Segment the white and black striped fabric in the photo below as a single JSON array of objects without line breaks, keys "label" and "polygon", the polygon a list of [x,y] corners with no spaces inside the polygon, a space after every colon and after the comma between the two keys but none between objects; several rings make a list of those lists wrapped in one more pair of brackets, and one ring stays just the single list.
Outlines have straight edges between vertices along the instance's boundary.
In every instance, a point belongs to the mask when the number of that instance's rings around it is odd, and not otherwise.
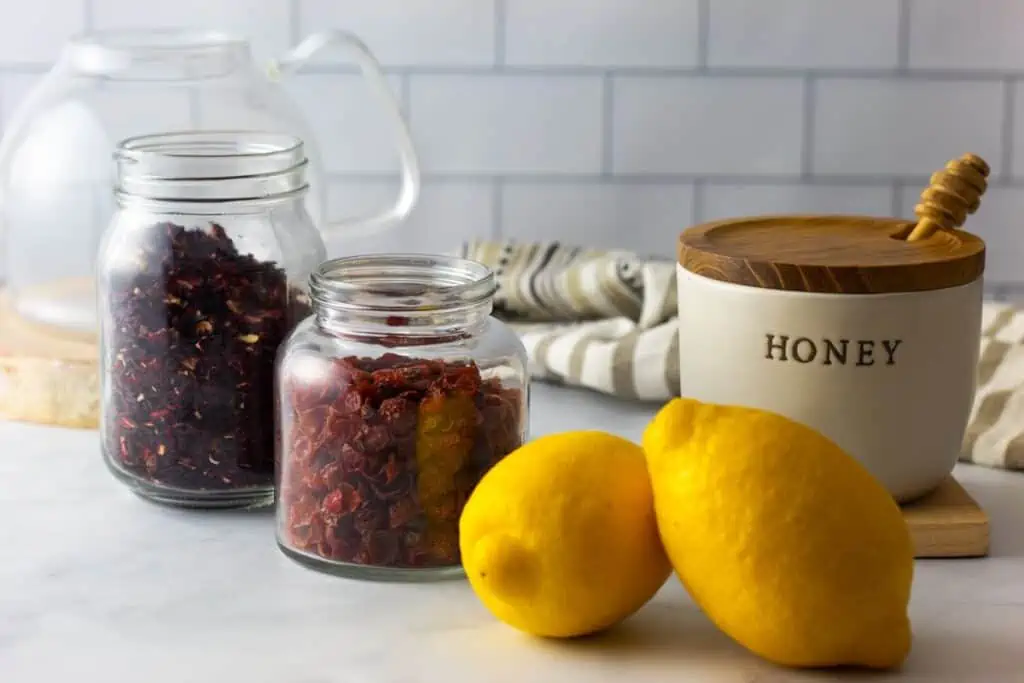
[{"label": "white and black striped fabric", "polygon": [[[528,351],[533,379],[583,387],[632,400],[661,402],[679,394],[678,337],[675,263],[646,259],[629,252],[579,248],[558,243],[470,242],[462,246],[461,255],[488,265],[496,272],[499,286],[495,302],[496,314],[511,324],[520,335]],[[1005,303],[987,302],[984,307],[981,356],[978,371],[978,390],[960,459],[997,468],[1024,470],[1024,309]]]}]

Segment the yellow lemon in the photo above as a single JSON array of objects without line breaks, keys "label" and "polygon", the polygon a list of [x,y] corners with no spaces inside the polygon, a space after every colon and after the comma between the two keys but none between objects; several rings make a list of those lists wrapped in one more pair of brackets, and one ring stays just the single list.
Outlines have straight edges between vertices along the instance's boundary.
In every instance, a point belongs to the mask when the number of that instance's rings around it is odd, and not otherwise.
[{"label": "yellow lemon", "polygon": [[665,405],[645,431],[643,441],[655,495],[655,506],[661,537],[677,574],[694,600],[720,629],[752,652],[783,666],[812,667],[844,665],[883,668],[898,666],[910,652],[911,632],[907,611],[913,572],[913,546],[900,510],[883,486],[837,445],[814,430],[773,413],[746,408],[705,404],[678,398]]},{"label": "yellow lemon", "polygon": [[502,460],[483,478],[467,502],[460,520],[460,549],[468,581],[485,606],[500,620],[530,634],[551,637],[573,637],[597,632],[618,623],[646,604],[672,573],[656,529],[652,492],[642,448],[628,440],[598,431],[551,434],[526,444]]}]

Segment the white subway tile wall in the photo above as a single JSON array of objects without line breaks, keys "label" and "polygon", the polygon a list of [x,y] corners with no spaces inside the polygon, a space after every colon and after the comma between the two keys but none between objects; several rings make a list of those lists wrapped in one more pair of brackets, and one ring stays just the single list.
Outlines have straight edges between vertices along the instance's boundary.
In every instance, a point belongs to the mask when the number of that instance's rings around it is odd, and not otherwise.
[{"label": "white subway tile wall", "polygon": [[[993,166],[993,187],[969,225],[990,243],[988,280],[998,292],[1024,288],[1024,232],[1016,224],[1024,213],[1024,46],[1024,5],[1018,0],[643,0],[181,0],[157,4],[126,0],[49,0],[29,4],[0,0],[0,117],[6,126],[27,91],[53,62],[66,38],[84,30],[148,26],[214,28],[248,35],[262,59],[318,29],[349,29],[363,38],[385,66],[420,150],[425,182],[422,197],[410,222],[380,237],[330,236],[335,253],[401,248],[415,251],[448,250],[471,238],[555,239],[672,257],[676,233],[690,223],[721,217],[774,212],[862,213],[911,216],[916,197],[932,170],[967,150],[984,155]],[[389,202],[397,188],[397,161],[385,125],[349,56],[340,49],[325,55],[287,85],[307,115],[327,164],[329,212],[335,218],[365,213]]]},{"label": "white subway tile wall", "polygon": [[0,23],[0,61],[13,66],[34,65],[46,65],[56,57],[67,38],[81,31],[87,20],[87,8],[82,0],[49,0],[45,2],[18,3],[11,0],[5,0],[0,5],[3,9],[3,19]]},{"label": "white subway tile wall", "polygon": [[505,63],[511,65],[549,66],[638,67],[692,67],[698,64],[699,6],[697,0],[673,1],[599,0],[516,0],[505,5]]},{"label": "white subway tile wall", "polygon": [[[489,67],[495,63],[496,30],[495,26],[496,0],[295,0],[298,11],[294,32],[298,35],[325,29],[344,29],[359,35],[371,48],[380,61],[390,65],[429,67]],[[323,62],[346,63],[346,56],[340,52],[324,56]]]},{"label": "white subway tile wall", "polygon": [[[380,113],[378,104],[366,82],[359,75],[346,73],[300,73],[284,83],[306,116],[318,144],[327,171],[335,174],[397,173],[400,166],[387,121]],[[400,105],[404,104],[400,77],[388,76],[392,91]]]},{"label": "white subway tile wall", "polygon": [[814,112],[812,173],[828,175],[927,175],[961,151],[970,150],[989,160],[994,177],[1002,174],[1002,130],[1004,87],[999,81],[938,80],[926,81],[903,78],[822,78],[813,85]]},{"label": "white subway tile wall", "polygon": [[[626,246],[640,253],[650,255],[664,255],[674,242],[681,226],[689,223],[692,217],[694,188],[693,183],[659,183],[627,184],[612,182],[591,182],[547,183],[511,181],[502,186],[501,221],[507,234],[526,240],[546,240],[563,233],[566,225],[578,226],[575,241],[592,246],[613,248]],[[634,233],[627,241],[622,240],[624,230]]]},{"label": "white subway tile wall", "polygon": [[1024,3],[1014,0],[983,0],[971,2],[960,2],[956,0],[909,0],[908,27],[909,31],[908,62],[911,67],[954,71],[965,70],[992,70],[1019,71],[1024,63],[1024,44],[1020,40],[1020,32],[1024,22]]},{"label": "white subway tile wall", "polygon": [[[415,213],[402,225],[380,236],[368,235],[349,236],[344,234],[344,227],[339,228],[341,234],[327,232],[327,241],[335,255],[396,251],[419,253],[437,252],[440,244],[446,251],[465,241],[489,234],[496,209],[496,190],[489,181],[428,180],[423,187]],[[393,203],[397,196],[399,185],[398,181],[367,180],[337,183],[332,186],[328,195],[328,209],[336,220],[376,213]]]},{"label": "white subway tile wall", "polygon": [[701,213],[704,220],[713,220],[753,214],[809,213],[884,215],[892,213],[894,190],[886,185],[813,185],[802,183],[779,184],[775,183],[760,184],[724,182],[703,185]]},{"label": "white subway tile wall", "polygon": [[417,142],[424,172],[495,175],[506,174],[600,174],[602,154],[602,80],[596,76],[487,75],[461,75],[419,76],[411,80],[409,93],[411,130]]},{"label": "white subway tile wall", "polygon": [[617,76],[612,82],[612,172],[625,174],[676,173],[699,175],[753,174],[776,175],[799,174],[801,170],[804,84],[800,78],[723,78],[654,76],[646,77]]},{"label": "white subway tile wall", "polygon": [[899,2],[892,0],[828,1],[796,0],[712,0],[707,64],[714,67],[845,68],[892,68],[898,64]]}]

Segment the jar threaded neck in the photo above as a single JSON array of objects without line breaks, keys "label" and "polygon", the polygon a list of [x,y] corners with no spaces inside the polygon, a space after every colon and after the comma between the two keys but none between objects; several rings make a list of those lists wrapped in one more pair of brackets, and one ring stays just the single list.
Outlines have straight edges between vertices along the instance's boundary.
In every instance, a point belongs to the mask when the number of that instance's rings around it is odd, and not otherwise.
[{"label": "jar threaded neck", "polygon": [[315,313],[320,321],[339,317],[377,318],[402,317],[407,325],[416,325],[419,319],[425,320],[439,317],[473,316],[481,312],[489,313],[497,287],[494,273],[482,264],[466,259],[439,255],[383,254],[339,258],[325,262],[310,277],[310,292]]},{"label": "jar threaded neck", "polygon": [[140,199],[149,201],[210,203],[229,202],[261,202],[292,198],[304,194],[308,188],[305,173],[308,164],[302,139],[289,135],[262,131],[224,130],[220,131],[184,131],[145,135],[125,139],[119,143],[114,154],[116,165],[116,194],[119,200]]}]

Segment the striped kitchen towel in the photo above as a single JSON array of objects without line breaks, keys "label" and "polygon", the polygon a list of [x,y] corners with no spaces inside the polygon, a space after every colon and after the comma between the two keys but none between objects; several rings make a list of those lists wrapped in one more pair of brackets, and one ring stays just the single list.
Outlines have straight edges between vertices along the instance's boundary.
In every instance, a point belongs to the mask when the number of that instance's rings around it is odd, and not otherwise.
[{"label": "striped kitchen towel", "polygon": [[[675,263],[649,259],[624,251],[610,251],[568,246],[557,243],[471,242],[463,245],[462,256],[487,264],[497,275],[496,313],[512,325],[526,345],[533,379],[582,387],[632,400],[661,402],[679,394],[678,331],[676,320]],[[981,355],[978,370],[978,386],[961,460],[1006,469],[1024,470],[1024,310],[1006,303],[986,302],[983,312]]]}]

